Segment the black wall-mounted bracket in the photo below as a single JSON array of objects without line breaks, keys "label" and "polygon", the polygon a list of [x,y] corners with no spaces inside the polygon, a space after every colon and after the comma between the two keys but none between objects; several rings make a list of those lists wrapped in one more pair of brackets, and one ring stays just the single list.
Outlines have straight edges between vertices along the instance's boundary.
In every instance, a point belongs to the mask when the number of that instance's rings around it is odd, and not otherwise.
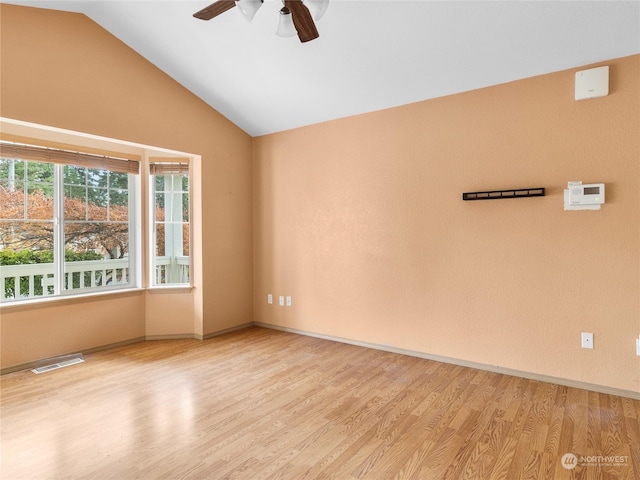
[{"label": "black wall-mounted bracket", "polygon": [[546,195],[544,186],[539,188],[512,189],[502,190],[472,192],[467,192],[462,194],[462,199],[466,201],[475,200],[503,199],[510,198],[518,198],[542,196]]}]

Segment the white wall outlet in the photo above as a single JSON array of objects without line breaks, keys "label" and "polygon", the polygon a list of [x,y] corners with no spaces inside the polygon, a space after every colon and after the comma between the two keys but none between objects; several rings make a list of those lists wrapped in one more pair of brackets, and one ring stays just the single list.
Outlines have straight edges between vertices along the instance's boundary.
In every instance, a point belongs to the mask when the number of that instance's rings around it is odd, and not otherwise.
[{"label": "white wall outlet", "polygon": [[292,305],[292,298],[291,296],[287,296],[286,299],[286,306],[291,307]]},{"label": "white wall outlet", "polygon": [[279,304],[280,306],[284,306],[284,296],[279,296]]},{"label": "white wall outlet", "polygon": [[637,356],[640,356],[640,334],[639,336],[636,340],[636,352]]},{"label": "white wall outlet", "polygon": [[582,348],[592,349],[594,348],[593,343],[593,333],[582,332],[581,335],[581,342]]},{"label": "white wall outlet", "polygon": [[273,302],[273,296],[272,294],[268,294],[267,297],[267,302],[268,304],[272,304]]}]

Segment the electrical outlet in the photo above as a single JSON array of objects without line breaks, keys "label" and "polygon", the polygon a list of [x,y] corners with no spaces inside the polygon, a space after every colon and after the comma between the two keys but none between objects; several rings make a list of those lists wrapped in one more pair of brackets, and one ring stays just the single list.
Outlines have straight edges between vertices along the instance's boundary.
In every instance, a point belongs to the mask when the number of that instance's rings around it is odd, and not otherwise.
[{"label": "electrical outlet", "polygon": [[637,356],[640,356],[640,334],[639,336],[636,340],[636,352]]},{"label": "electrical outlet", "polygon": [[291,307],[292,305],[292,300],[291,296],[287,296],[286,299],[286,306]]},{"label": "electrical outlet", "polygon": [[279,304],[280,306],[284,306],[284,296],[279,296]]},{"label": "electrical outlet", "polygon": [[593,333],[582,332],[581,335],[581,342],[582,348],[590,349],[594,349],[593,342]]},{"label": "electrical outlet", "polygon": [[272,294],[268,294],[267,297],[267,303],[269,304],[273,304],[273,296]]}]

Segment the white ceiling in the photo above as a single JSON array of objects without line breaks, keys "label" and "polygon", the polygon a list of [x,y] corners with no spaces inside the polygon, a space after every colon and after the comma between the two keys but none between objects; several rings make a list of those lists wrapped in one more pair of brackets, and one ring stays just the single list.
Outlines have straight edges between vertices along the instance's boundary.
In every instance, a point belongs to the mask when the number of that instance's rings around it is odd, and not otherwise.
[{"label": "white ceiling", "polygon": [[634,54],[640,53],[640,1],[480,1],[332,0],[324,17],[316,23],[321,37],[303,45],[297,38],[280,38],[275,35],[281,0],[266,0],[250,25],[235,8],[209,21],[196,20],[191,15],[214,0],[2,0],[7,3],[82,12],[105,28],[251,135],[256,136],[451,94]]}]

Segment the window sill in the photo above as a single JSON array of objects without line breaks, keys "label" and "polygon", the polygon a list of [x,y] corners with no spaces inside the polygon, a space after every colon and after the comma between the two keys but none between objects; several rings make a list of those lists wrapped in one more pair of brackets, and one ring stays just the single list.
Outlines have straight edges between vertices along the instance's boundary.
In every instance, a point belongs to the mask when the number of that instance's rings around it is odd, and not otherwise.
[{"label": "window sill", "polygon": [[0,303],[0,310],[12,310],[45,308],[50,306],[61,305],[72,303],[95,301],[101,300],[105,297],[123,297],[140,294],[146,290],[143,288],[130,288],[132,289],[108,291],[94,292],[83,294],[50,297],[26,300],[22,300]]},{"label": "window sill", "polygon": [[191,285],[168,285],[164,286],[155,286],[149,287],[145,290],[151,294],[162,294],[166,293],[170,294],[177,293],[190,293],[195,288]]},{"label": "window sill", "polygon": [[107,291],[95,292],[83,294],[50,297],[26,300],[22,300],[0,303],[0,309],[1,311],[34,309],[66,304],[101,300],[105,297],[123,297],[147,292],[151,294],[181,294],[190,293],[195,288],[190,285],[172,285],[170,286],[157,286],[145,288],[134,288],[123,290]]}]

